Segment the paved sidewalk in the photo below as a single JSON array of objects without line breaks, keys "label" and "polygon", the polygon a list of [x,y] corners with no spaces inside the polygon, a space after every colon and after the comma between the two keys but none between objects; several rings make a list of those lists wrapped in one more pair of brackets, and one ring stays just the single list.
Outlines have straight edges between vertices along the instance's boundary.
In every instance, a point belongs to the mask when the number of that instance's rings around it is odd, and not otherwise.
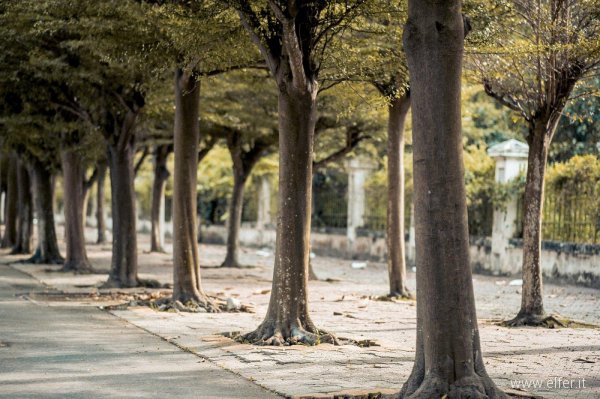
[{"label": "paved sidewalk", "polygon": [[[263,320],[270,294],[273,257],[259,255],[255,249],[243,248],[240,257],[243,263],[257,266],[250,269],[221,269],[216,267],[224,257],[224,246],[202,245],[200,249],[203,285],[209,294],[235,298],[255,306],[256,313],[200,314],[157,312],[145,307],[130,307],[126,310],[113,310],[113,315],[146,331],[145,339],[161,337],[166,345],[198,354],[217,366],[287,397],[306,398],[359,397],[366,394],[397,392],[410,373],[414,357],[416,309],[413,301],[387,302],[372,300],[373,296],[384,294],[387,288],[385,264],[370,263],[366,269],[351,269],[350,261],[319,257],[313,260],[316,272],[323,280],[309,282],[310,312],[317,326],[347,338],[375,340],[379,346],[360,348],[352,345],[278,348],[242,345],[222,336],[224,332],[249,332]],[[491,321],[512,316],[518,308],[521,287],[509,285],[511,279],[474,275],[474,283],[484,359],[488,372],[502,389],[509,390],[513,384],[541,384],[526,390],[549,399],[577,398],[586,399],[600,398],[600,333],[599,329],[579,328],[560,329],[506,328],[497,326]],[[13,265],[39,280],[66,293],[66,297],[33,296],[53,309],[98,307],[118,303],[123,300],[94,295],[108,292],[94,288],[106,279],[107,275],[79,275],[49,272],[57,267],[26,265]],[[600,322],[600,291],[573,286],[545,284],[545,299],[547,310],[592,323]],[[147,254],[139,252],[140,276],[170,283],[173,263],[169,254]],[[100,269],[109,269],[110,248],[90,245],[87,251],[94,266]],[[557,388],[558,381],[573,380],[573,385]],[[408,285],[414,287],[414,273],[409,273]],[[111,290],[127,294],[133,290]],[[196,378],[193,371],[185,379]],[[114,316],[95,312],[109,319]],[[147,246],[141,237],[140,248]],[[0,261],[16,258],[0,257]]]},{"label": "paved sidewalk", "polygon": [[47,399],[79,398],[83,399],[106,398],[275,398],[279,396],[237,375],[193,354],[189,353],[110,314],[93,307],[75,307],[68,304],[50,307],[42,303],[37,303],[15,296],[21,293],[44,290],[43,286],[30,277],[5,265],[0,265],[0,398],[14,399],[25,398]]}]

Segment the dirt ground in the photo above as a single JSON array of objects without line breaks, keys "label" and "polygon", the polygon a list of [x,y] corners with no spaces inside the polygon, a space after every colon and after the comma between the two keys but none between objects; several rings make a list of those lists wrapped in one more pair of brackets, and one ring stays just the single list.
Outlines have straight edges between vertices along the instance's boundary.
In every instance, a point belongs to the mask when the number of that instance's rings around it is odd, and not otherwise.
[{"label": "dirt ground", "polygon": [[[398,390],[411,371],[415,346],[416,303],[412,301],[388,302],[373,299],[388,292],[386,264],[369,262],[364,269],[353,268],[350,260],[314,257],[313,264],[320,281],[309,282],[309,300],[311,315],[317,326],[344,338],[373,341],[377,346],[361,347],[354,345],[333,346],[326,344],[315,347],[260,347],[242,344],[225,337],[222,333],[249,332],[262,321],[269,299],[273,261],[272,249],[241,248],[241,263],[254,267],[241,269],[223,269],[217,267],[225,256],[225,246],[200,245],[202,283],[208,293],[225,299],[234,298],[254,307],[255,313],[222,313],[218,314],[171,312],[159,312],[143,306],[109,307],[125,302],[129,294],[165,291],[169,289],[100,290],[96,287],[106,280],[106,275],[78,275],[54,272],[59,267],[16,264],[10,266],[29,274],[48,286],[46,290],[28,293],[29,300],[51,306],[97,306],[153,335],[283,396],[303,398],[322,397],[355,397],[378,392],[389,394]],[[521,328],[513,329],[497,326],[494,322],[514,316],[520,305],[520,287],[513,282],[514,278],[474,275],[475,294],[484,358],[488,372],[501,388],[513,393],[528,392],[544,398],[600,398],[600,330],[592,328],[570,328],[548,329]],[[574,286],[545,284],[544,298],[547,311],[588,323],[600,324],[600,294],[598,290]],[[171,254],[148,254],[148,235],[139,235],[139,277],[155,279],[166,285],[172,281]],[[94,268],[108,271],[111,245],[90,245],[87,252]],[[2,252],[0,262],[11,263],[19,259]],[[415,288],[415,271],[409,271],[408,287]],[[94,233],[91,229],[85,234],[93,242]]]}]

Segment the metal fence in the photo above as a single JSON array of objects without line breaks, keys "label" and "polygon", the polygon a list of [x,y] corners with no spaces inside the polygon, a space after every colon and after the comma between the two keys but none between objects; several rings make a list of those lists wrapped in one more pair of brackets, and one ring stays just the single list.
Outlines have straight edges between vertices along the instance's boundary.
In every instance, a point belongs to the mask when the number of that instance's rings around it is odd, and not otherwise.
[{"label": "metal fence", "polygon": [[[560,188],[550,186],[545,189],[542,223],[542,238],[545,240],[577,243],[600,244],[600,184],[592,184],[588,183]],[[517,237],[522,237],[523,225],[523,200],[521,196],[517,205]]]}]

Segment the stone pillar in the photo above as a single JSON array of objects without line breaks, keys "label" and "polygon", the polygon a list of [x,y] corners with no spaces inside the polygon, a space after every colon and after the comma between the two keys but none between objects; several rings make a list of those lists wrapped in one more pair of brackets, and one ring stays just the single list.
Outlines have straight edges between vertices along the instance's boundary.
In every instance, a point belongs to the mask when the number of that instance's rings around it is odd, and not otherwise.
[{"label": "stone pillar", "polygon": [[[509,246],[509,240],[514,237],[517,228],[516,224],[517,216],[517,207],[518,197],[511,198],[503,209],[495,209],[493,216],[491,270],[493,274],[512,273],[518,272],[520,264],[512,264],[508,258],[507,250]],[[488,154],[496,161],[495,176],[496,183],[507,183],[518,177],[521,172],[526,171],[527,167],[528,145],[517,140],[511,139],[493,146],[488,149]]]},{"label": "stone pillar", "polygon": [[356,230],[364,225],[364,217],[366,201],[365,194],[365,183],[370,172],[375,168],[374,164],[362,158],[353,158],[346,161],[346,167],[348,174],[348,190],[347,221],[347,231],[348,247],[351,253],[355,251],[356,235]]},{"label": "stone pillar", "polygon": [[268,176],[264,175],[260,178],[260,184],[258,192],[257,220],[256,224],[258,229],[263,229],[271,224],[271,184]]}]

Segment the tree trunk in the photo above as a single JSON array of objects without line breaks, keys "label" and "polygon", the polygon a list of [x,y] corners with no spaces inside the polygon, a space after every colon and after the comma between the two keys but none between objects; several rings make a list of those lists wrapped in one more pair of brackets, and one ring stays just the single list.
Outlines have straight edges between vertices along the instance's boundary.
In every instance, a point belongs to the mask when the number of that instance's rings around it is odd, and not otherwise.
[{"label": "tree trunk", "polygon": [[18,162],[17,157],[13,154],[9,155],[7,178],[7,192],[5,201],[6,211],[5,232],[0,247],[3,248],[12,248],[17,242],[17,226],[18,204],[18,185],[17,178]]},{"label": "tree trunk", "polygon": [[32,173],[34,200],[36,210],[37,224],[38,245],[35,254],[25,262],[40,264],[61,264],[65,261],[60,254],[57,241],[54,218],[54,187],[52,183],[52,176],[44,164],[39,161],[35,160],[32,163]]},{"label": "tree trunk", "polygon": [[173,206],[173,248],[174,270],[173,301],[179,301],[185,304],[192,303],[201,306],[210,311],[217,311],[216,307],[209,299],[202,289],[201,283],[198,254],[197,233],[197,176],[199,133],[199,126],[198,122],[200,95],[200,83],[193,77],[181,70],[177,70],[175,80],[175,93],[176,101],[174,139],[174,183]]},{"label": "tree trunk", "polygon": [[462,153],[461,120],[461,71],[465,30],[461,13],[460,0],[437,2],[430,1],[409,0],[409,16],[404,32],[404,47],[406,51],[410,76],[413,125],[415,207],[417,241],[416,254],[417,276],[417,342],[414,369],[399,395],[403,398],[506,398],[487,375],[481,353],[470,267],[466,199]]},{"label": "tree trunk", "polygon": [[404,143],[404,124],[410,105],[409,93],[405,93],[401,97],[393,99],[388,109],[388,137],[387,144],[388,166],[388,191],[387,214],[387,243],[388,255],[387,259],[390,289],[389,295],[393,297],[412,298],[412,295],[406,286],[405,236],[404,219]]},{"label": "tree trunk", "polygon": [[104,208],[105,196],[105,185],[106,171],[107,167],[105,163],[101,162],[98,166],[97,190],[96,193],[97,197],[96,199],[97,205],[96,209],[97,229],[97,244],[102,244],[106,242],[106,231],[105,212]]},{"label": "tree trunk", "polygon": [[534,326],[545,325],[548,319],[543,306],[543,287],[540,261],[541,245],[541,232],[544,190],[544,179],[549,146],[555,129],[555,125],[547,131],[552,124],[541,119],[532,123],[527,137],[529,146],[528,163],[523,210],[523,257],[522,272],[523,280],[521,309],[515,318],[507,322],[508,325],[515,326],[527,325]]},{"label": "tree trunk", "polygon": [[108,156],[111,182],[112,214],[113,227],[112,232],[112,253],[111,268],[108,281],[104,283],[106,287],[133,287],[138,286],[140,282],[137,275],[136,207],[134,186],[134,172],[133,161],[135,150],[133,137],[126,143],[109,143],[108,150]]},{"label": "tree trunk", "polygon": [[274,271],[271,295],[266,317],[258,329],[244,336],[247,341],[270,345],[282,345],[286,343],[302,343],[313,345],[331,338],[317,329],[309,317],[307,291],[310,238],[310,227],[312,184],[312,164],[313,142],[317,108],[316,95],[316,84],[310,84],[311,90],[301,90],[283,78],[279,84],[280,89],[278,102],[279,118],[279,208]]},{"label": "tree trunk", "polygon": [[[0,152],[0,225],[4,225],[6,218],[6,203],[2,196],[3,193],[6,194],[6,182],[8,162],[5,153]],[[2,231],[0,231],[0,245],[1,243]]]},{"label": "tree trunk", "polygon": [[93,271],[92,267],[88,259],[85,245],[84,224],[84,192],[83,183],[84,171],[81,158],[75,149],[70,148],[61,150],[61,156],[63,172],[64,190],[65,237],[66,247],[66,258],[62,271],[73,271],[77,273],[89,273]]},{"label": "tree trunk", "polygon": [[242,213],[243,209],[244,191],[245,185],[248,175],[245,171],[241,170],[241,166],[235,166],[236,162],[234,162],[234,177],[233,188],[229,205],[229,216],[227,224],[227,251],[225,260],[221,265],[221,267],[242,267],[238,260],[239,242],[239,233],[241,225]]},{"label": "tree trunk", "polygon": [[27,254],[31,253],[31,249],[33,228],[33,209],[30,176],[24,160],[17,160],[17,176],[18,206],[17,241],[12,249],[11,254]]},{"label": "tree trunk", "polygon": [[169,145],[161,145],[156,147],[154,157],[154,178],[152,190],[151,219],[151,245],[150,252],[164,252],[161,241],[161,229],[163,221],[160,220],[160,212],[161,206],[164,206],[165,185],[170,174],[167,168],[167,162],[170,151]]}]

